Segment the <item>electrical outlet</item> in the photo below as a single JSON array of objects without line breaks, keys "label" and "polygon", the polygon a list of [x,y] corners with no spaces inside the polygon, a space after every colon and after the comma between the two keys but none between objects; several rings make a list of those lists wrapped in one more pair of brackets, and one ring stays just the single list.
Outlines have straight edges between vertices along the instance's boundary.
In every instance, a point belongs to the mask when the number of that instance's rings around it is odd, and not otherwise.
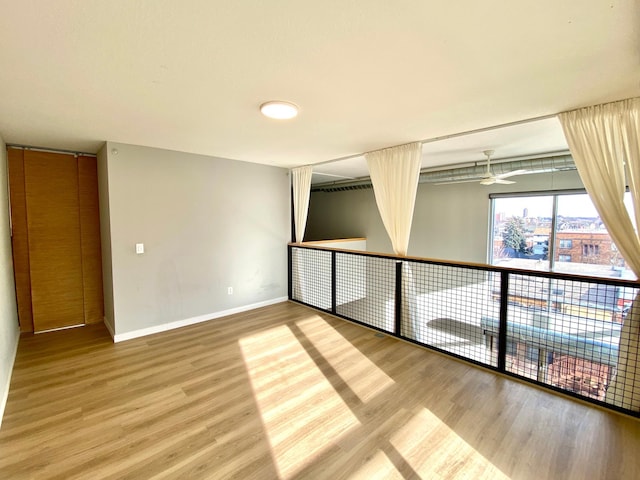
[{"label": "electrical outlet", "polygon": [[233,293],[233,287],[228,287],[227,291],[228,295],[232,295]]}]

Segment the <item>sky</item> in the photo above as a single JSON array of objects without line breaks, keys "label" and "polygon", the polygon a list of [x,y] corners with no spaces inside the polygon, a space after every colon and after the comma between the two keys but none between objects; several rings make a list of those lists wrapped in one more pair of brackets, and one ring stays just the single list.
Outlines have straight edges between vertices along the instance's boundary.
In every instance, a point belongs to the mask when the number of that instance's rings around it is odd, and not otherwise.
[{"label": "sky", "polygon": [[[514,216],[523,216],[524,209],[527,208],[529,217],[551,217],[552,211],[552,196],[533,196],[529,197],[507,197],[495,199],[495,214],[504,213],[507,217]],[[558,215],[568,217],[577,217],[596,218],[599,216],[588,195],[586,194],[578,194],[574,195],[561,195],[558,199]],[[629,208],[631,199],[628,193],[625,196],[625,202]]]}]

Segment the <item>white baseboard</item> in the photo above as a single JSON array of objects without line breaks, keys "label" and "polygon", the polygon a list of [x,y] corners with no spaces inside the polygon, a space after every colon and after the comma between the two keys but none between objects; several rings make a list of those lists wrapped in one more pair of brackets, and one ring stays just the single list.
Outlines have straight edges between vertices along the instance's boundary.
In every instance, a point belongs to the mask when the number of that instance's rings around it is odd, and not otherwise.
[{"label": "white baseboard", "polygon": [[10,363],[7,367],[7,379],[2,392],[1,391],[0,406],[0,428],[1,426],[3,417],[8,397],[13,369],[17,352],[20,335],[20,331],[18,330],[15,341],[13,351],[10,357]]},{"label": "white baseboard", "polygon": [[118,334],[112,332],[109,326],[105,321],[105,323],[112,336],[115,343],[124,341],[170,330],[227,316],[286,301],[289,297],[280,297],[268,300],[252,304],[221,311],[180,320],[146,328]]}]

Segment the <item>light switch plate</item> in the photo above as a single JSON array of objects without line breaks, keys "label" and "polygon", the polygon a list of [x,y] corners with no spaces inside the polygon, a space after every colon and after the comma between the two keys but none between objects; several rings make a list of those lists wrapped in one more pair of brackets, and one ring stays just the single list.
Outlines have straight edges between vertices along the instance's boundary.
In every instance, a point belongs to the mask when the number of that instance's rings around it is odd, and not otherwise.
[{"label": "light switch plate", "polygon": [[136,250],[136,254],[143,254],[144,252],[144,244],[142,243],[137,243],[135,246]]}]

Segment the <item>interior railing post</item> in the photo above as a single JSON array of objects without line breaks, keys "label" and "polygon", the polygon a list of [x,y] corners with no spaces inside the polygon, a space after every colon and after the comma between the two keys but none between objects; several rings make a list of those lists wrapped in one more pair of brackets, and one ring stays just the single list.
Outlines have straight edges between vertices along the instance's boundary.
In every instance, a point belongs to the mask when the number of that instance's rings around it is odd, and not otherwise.
[{"label": "interior railing post", "polygon": [[293,299],[292,294],[292,283],[293,279],[292,264],[292,246],[288,244],[288,253],[287,257],[288,265],[288,299],[291,300]]},{"label": "interior railing post", "polygon": [[499,330],[498,343],[498,370],[503,372],[506,371],[507,330],[508,297],[509,287],[509,275],[507,271],[501,271],[500,302]]},{"label": "interior railing post", "polygon": [[337,252],[332,250],[331,255],[331,311],[334,315],[336,312],[336,256]]},{"label": "interior railing post", "polygon": [[402,336],[402,262],[398,261],[396,264],[395,287],[395,322],[394,333],[398,336]]}]

